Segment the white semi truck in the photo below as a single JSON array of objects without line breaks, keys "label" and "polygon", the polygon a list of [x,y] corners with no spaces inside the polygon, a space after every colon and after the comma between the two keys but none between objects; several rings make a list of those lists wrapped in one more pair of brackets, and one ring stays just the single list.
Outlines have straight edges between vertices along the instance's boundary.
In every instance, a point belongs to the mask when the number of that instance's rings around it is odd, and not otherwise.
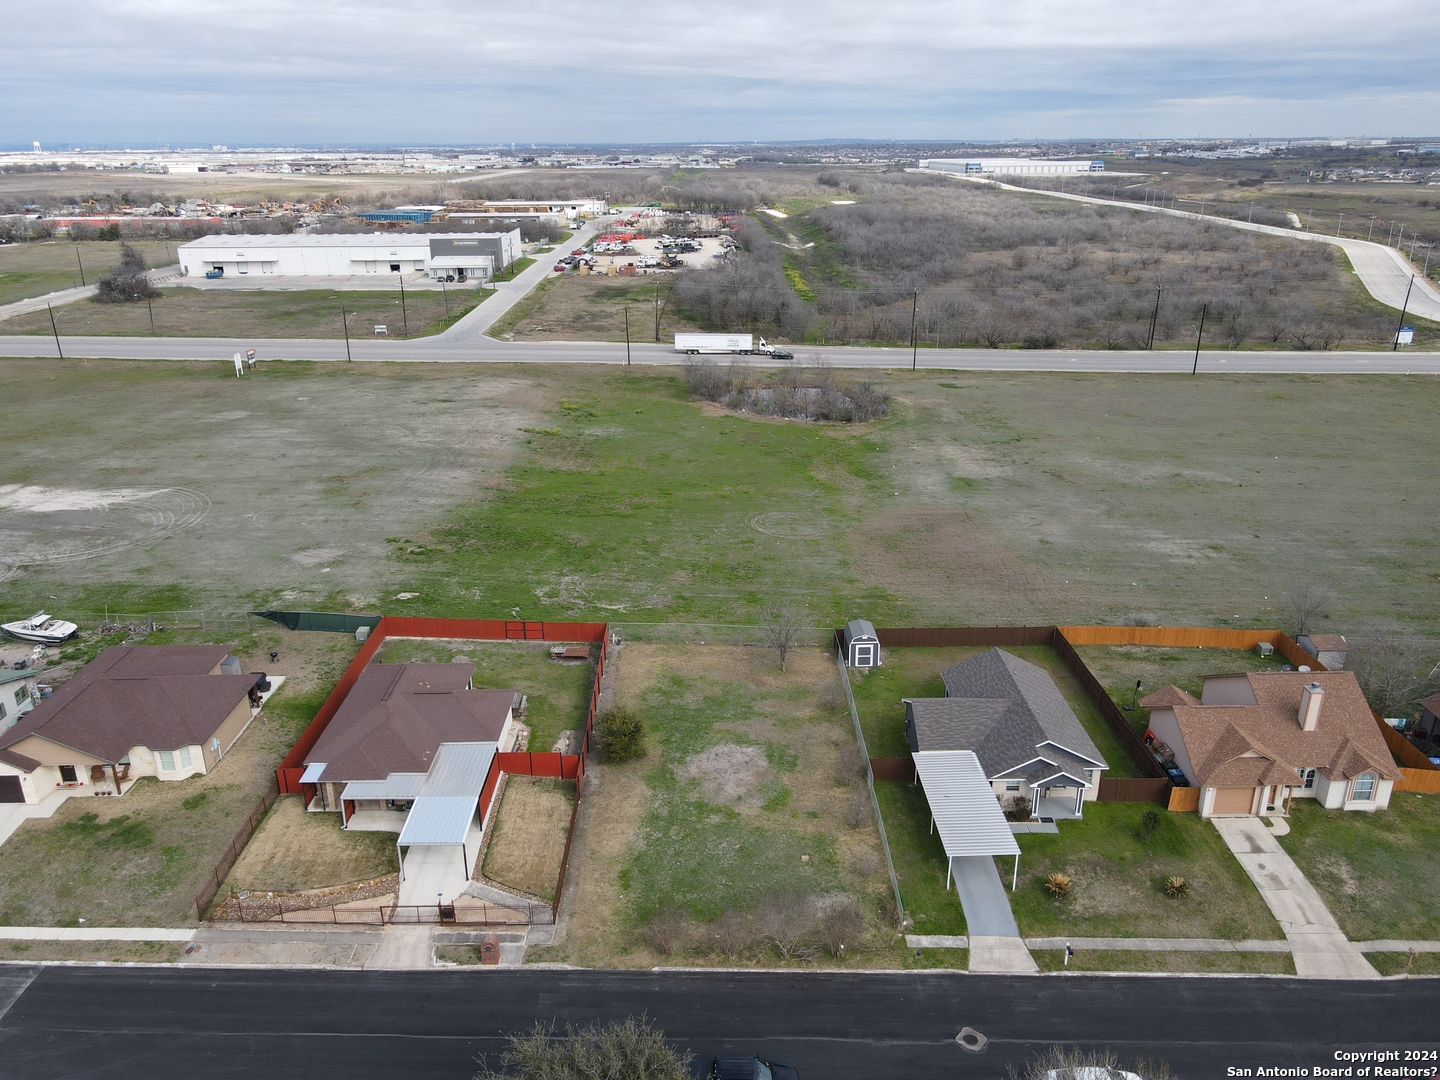
[{"label": "white semi truck", "polygon": [[775,359],[793,359],[793,353],[785,349],[772,346],[761,336],[756,344],[754,337],[749,334],[677,333],[674,339],[674,351],[691,355],[706,354],[736,354],[743,355],[762,354]]}]

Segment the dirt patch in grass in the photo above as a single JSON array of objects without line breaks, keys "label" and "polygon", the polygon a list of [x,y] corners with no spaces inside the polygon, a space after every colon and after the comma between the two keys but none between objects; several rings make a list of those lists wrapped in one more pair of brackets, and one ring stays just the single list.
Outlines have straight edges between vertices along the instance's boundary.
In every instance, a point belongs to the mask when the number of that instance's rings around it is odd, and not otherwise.
[{"label": "dirt patch in grass", "polygon": [[335,886],[396,872],[395,834],[380,832],[348,832],[342,829],[339,814],[306,812],[301,796],[280,796],[233,868],[222,894],[234,890],[265,891],[298,891]]},{"label": "dirt patch in grass", "polygon": [[185,946],[178,942],[112,942],[0,941],[0,960],[27,962],[53,961],[64,962],[144,963],[161,964],[175,963],[181,959]]},{"label": "dirt patch in grass", "polygon": [[[121,797],[68,799],[49,820],[28,820],[0,849],[0,922],[9,925],[77,925],[82,917],[91,925],[177,926],[195,922],[194,899],[262,795],[274,785],[274,769],[316,710],[356,646],[353,638],[338,634],[288,632],[275,627],[228,640],[245,669],[287,674],[287,681],[210,773],[171,783],[144,777]],[[218,640],[214,632],[166,632],[167,640]],[[284,663],[271,665],[263,651],[268,644],[280,650]]]},{"label": "dirt patch in grass", "polygon": [[[891,937],[880,915],[889,886],[872,813],[851,817],[848,812],[859,786],[858,757],[846,712],[836,706],[836,669],[826,649],[796,649],[784,674],[772,652],[760,648],[629,643],[616,654],[615,702],[635,709],[649,728],[650,752],[644,761],[590,770],[579,843],[571,857],[577,888],[563,943],[534,957],[592,965],[647,966],[659,963],[778,963],[780,957],[764,943],[760,925],[777,896],[794,891],[815,915],[848,902],[863,914],[849,963],[892,966]],[[713,939],[717,920],[727,915],[754,921],[732,958]],[[658,918],[682,922],[679,941],[667,954],[650,931]],[[811,960],[823,958],[815,934],[808,934]],[[732,765],[748,773],[742,783],[726,772]]]},{"label": "dirt patch in grass", "polygon": [[1433,940],[1440,936],[1440,812],[1440,796],[1393,792],[1389,808],[1372,813],[1328,811],[1309,800],[1294,800],[1289,821],[1292,831],[1279,841],[1323,898],[1350,940]]},{"label": "dirt patch in grass", "polygon": [[1041,971],[1106,972],[1235,973],[1295,975],[1293,956],[1289,953],[1185,952],[1110,951],[1078,949],[1066,967],[1064,950],[1030,950]]},{"label": "dirt patch in grass", "polygon": [[[1023,936],[1196,937],[1231,939],[1276,939],[1284,935],[1245,872],[1224,845],[1215,829],[1196,815],[1171,813],[1142,803],[1087,804],[1083,821],[1060,821],[1058,834],[1022,834],[1016,837],[1022,850],[1018,888],[1010,901]],[[1050,874],[1062,873],[1073,881],[1068,897],[1057,900],[1045,886]],[[1173,875],[1187,879],[1188,891],[1176,900],[1165,895],[1165,881]],[[996,860],[1008,875],[1011,859]]]},{"label": "dirt patch in grass", "polygon": [[506,786],[487,844],[482,866],[483,876],[494,882],[547,901],[553,901],[573,808],[574,782],[551,778],[511,775],[506,778]]}]

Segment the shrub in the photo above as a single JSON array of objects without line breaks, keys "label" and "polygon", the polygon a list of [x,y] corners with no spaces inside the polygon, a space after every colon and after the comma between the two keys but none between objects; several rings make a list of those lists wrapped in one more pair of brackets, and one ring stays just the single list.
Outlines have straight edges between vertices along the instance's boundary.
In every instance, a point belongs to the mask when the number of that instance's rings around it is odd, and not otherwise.
[{"label": "shrub", "polygon": [[596,723],[596,731],[601,759],[609,763],[623,763],[643,757],[646,752],[646,735],[643,721],[629,709],[615,706],[600,716]]},{"label": "shrub", "polygon": [[872,817],[870,799],[867,789],[856,788],[852,793],[846,807],[844,818],[846,825],[852,828],[857,828],[868,824]]},{"label": "shrub", "polygon": [[804,938],[810,933],[815,921],[814,906],[809,898],[789,889],[775,895],[761,916],[761,926],[764,940],[775,948],[781,960],[787,960],[797,953]]},{"label": "shrub", "polygon": [[1145,810],[1140,820],[1139,835],[1142,842],[1149,841],[1160,825],[1160,812],[1154,808]]},{"label": "shrub", "polygon": [[498,1072],[483,1064],[476,1080],[516,1080],[619,1080],[689,1080],[692,1054],[674,1049],[665,1042],[664,1033],[643,1016],[604,1026],[568,1027],[558,1036],[553,1027],[538,1021],[528,1032],[510,1035]]},{"label": "shrub", "polygon": [[1164,890],[1167,897],[1174,899],[1182,898],[1189,890],[1189,883],[1183,876],[1169,876],[1164,883]]},{"label": "shrub", "polygon": [[128,243],[121,246],[121,261],[119,266],[103,275],[97,282],[95,299],[100,302],[111,303],[138,302],[158,295],[146,276],[146,266],[143,256]]},{"label": "shrub", "polygon": [[1045,882],[1045,887],[1056,900],[1067,898],[1071,891],[1073,886],[1072,878],[1062,873],[1057,872],[1049,874]]},{"label": "shrub", "polygon": [[682,913],[672,908],[665,908],[643,928],[642,935],[646,942],[662,955],[669,956],[682,949],[689,937],[691,925]]},{"label": "shrub", "polygon": [[734,911],[726,911],[710,926],[710,936],[723,955],[732,960],[754,940],[755,933],[752,921],[748,915]]},{"label": "shrub", "polygon": [[865,926],[864,919],[853,900],[846,898],[829,909],[819,920],[818,927],[819,937],[826,950],[832,957],[839,958],[843,956],[847,946],[853,948],[863,933]]}]

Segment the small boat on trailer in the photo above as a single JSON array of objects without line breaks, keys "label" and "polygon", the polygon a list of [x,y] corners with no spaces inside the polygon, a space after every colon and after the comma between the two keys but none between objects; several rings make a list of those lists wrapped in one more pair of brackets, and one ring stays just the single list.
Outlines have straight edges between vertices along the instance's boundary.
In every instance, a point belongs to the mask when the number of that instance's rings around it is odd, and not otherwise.
[{"label": "small boat on trailer", "polygon": [[58,645],[77,633],[79,628],[75,623],[52,618],[42,610],[28,619],[8,623],[0,624],[0,631],[11,637],[47,645]]}]

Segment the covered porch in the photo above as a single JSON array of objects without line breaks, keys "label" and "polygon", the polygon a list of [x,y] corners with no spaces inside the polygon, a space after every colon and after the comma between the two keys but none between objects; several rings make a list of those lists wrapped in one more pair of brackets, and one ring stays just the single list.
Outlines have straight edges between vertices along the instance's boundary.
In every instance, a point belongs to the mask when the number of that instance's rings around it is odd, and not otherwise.
[{"label": "covered porch", "polygon": [[496,743],[442,743],[408,813],[397,842],[400,871],[400,904],[452,903],[470,881],[479,852],[484,823],[480,813],[480,797],[495,761]]}]

